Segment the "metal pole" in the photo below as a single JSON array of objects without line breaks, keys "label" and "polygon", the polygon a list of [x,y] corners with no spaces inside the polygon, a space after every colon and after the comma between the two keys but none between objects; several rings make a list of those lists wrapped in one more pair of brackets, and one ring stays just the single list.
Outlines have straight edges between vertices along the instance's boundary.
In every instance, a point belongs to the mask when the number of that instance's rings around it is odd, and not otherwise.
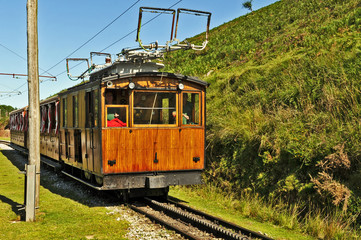
[{"label": "metal pole", "polygon": [[[26,198],[26,221],[35,221],[35,208],[39,206],[40,173],[40,117],[39,94],[39,83],[38,60],[38,29],[37,22],[38,0],[27,0],[27,42],[28,46],[27,50],[28,62],[28,83],[29,115],[29,149],[27,173],[27,179],[28,185],[26,191],[35,191],[34,200]],[[27,192],[26,196],[32,196],[32,193]],[[32,187],[33,183],[36,186]],[[32,171],[28,170],[32,168]],[[31,202],[34,201],[34,204]]]}]

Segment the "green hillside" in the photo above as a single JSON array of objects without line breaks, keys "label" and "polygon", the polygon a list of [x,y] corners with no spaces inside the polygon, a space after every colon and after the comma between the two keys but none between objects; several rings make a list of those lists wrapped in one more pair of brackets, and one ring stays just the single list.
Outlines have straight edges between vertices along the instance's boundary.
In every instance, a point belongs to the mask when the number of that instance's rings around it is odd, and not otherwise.
[{"label": "green hillside", "polygon": [[[254,192],[264,196],[270,196],[292,202],[312,202],[312,206],[321,206],[327,209],[339,208],[350,214],[358,214],[361,210],[361,35],[361,2],[357,0],[283,0],[219,26],[210,32],[210,42],[205,51],[197,52],[193,51],[177,52],[168,55],[165,59],[168,71],[197,76],[211,84],[207,93],[207,149],[208,161],[206,181],[214,183],[223,188],[236,193]],[[202,35],[195,37],[189,41],[202,41]],[[358,215],[359,225],[361,219]]]}]

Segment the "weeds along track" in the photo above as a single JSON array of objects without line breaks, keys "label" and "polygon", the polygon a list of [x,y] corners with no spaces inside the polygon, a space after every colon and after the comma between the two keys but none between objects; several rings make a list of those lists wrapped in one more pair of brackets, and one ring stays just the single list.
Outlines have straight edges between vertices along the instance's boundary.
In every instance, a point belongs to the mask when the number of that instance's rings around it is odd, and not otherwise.
[{"label": "weeds along track", "polygon": [[259,239],[270,240],[271,238],[222,220],[218,218],[191,208],[182,204],[178,203],[170,198],[166,201],[160,201],[148,198],[145,198],[137,202],[131,203],[130,202],[129,207],[138,212],[145,215],[154,221],[168,228],[177,232],[187,239],[235,239],[239,240],[254,239]]}]

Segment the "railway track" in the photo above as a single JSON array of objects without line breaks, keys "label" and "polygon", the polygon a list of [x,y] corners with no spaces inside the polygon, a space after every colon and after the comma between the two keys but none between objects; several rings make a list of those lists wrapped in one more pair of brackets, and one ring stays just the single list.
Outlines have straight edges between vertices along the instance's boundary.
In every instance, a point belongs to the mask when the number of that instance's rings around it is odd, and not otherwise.
[{"label": "railway track", "polygon": [[[154,199],[145,198],[133,203],[129,203],[128,206],[135,211],[141,213],[157,223],[180,234],[187,239],[237,239],[239,240],[254,239],[270,240],[271,238],[260,233],[249,230],[205,213],[189,207],[176,201],[170,196],[167,201],[158,201]],[[25,153],[27,152],[22,149],[15,147],[9,141],[4,140],[0,140],[0,144],[10,145],[15,148],[15,150]]]},{"label": "railway track", "polygon": [[129,203],[129,207],[138,212],[145,215],[154,221],[168,228],[177,232],[187,239],[195,240],[202,239],[228,239],[232,240],[235,239],[239,240],[254,239],[271,240],[271,238],[267,236],[241,227],[210,215],[176,202],[170,199],[163,202],[148,198],[144,198],[143,200],[133,203]]},{"label": "railway track", "polygon": [[4,140],[0,140],[0,143],[8,145],[10,144],[10,141]]}]

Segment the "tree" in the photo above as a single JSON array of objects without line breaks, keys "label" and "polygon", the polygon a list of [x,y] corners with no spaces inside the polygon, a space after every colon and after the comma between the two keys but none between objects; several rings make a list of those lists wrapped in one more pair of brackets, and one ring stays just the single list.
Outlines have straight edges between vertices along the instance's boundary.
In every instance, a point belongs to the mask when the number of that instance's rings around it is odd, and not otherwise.
[{"label": "tree", "polygon": [[1,117],[5,117],[9,116],[7,114],[16,109],[11,106],[5,105],[0,105],[0,119]]},{"label": "tree", "polygon": [[251,11],[252,12],[253,11],[252,6],[252,1],[254,0],[249,0],[247,1],[246,1],[242,4],[244,8],[245,8]]}]

